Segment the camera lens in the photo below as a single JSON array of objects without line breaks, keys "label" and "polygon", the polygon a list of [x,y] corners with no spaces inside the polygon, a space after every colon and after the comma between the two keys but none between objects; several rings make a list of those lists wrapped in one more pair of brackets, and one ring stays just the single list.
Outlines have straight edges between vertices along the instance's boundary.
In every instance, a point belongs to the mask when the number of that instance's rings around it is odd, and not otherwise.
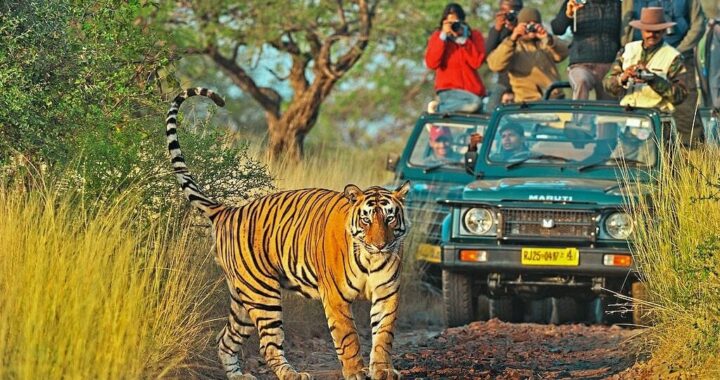
[{"label": "camera lens", "polygon": [[506,12],[505,16],[508,22],[515,23],[517,20],[517,14],[515,10],[511,10],[507,12]]},{"label": "camera lens", "polygon": [[463,26],[461,22],[457,21],[456,21],[451,24],[451,30],[456,33],[459,33],[463,31]]}]

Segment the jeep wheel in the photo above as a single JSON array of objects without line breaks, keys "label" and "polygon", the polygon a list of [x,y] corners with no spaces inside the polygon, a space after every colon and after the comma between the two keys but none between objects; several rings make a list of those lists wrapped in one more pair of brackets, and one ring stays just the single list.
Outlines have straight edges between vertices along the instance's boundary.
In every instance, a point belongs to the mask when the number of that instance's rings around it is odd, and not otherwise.
[{"label": "jeep wheel", "polygon": [[471,277],[465,274],[442,270],[442,290],[446,323],[448,327],[455,327],[468,324],[474,320],[475,304],[476,299],[473,295],[472,288],[472,281]]},{"label": "jeep wheel", "polygon": [[[631,294],[633,298],[632,307],[632,323],[637,326],[640,327],[652,325],[652,321],[649,312],[648,307],[641,302],[648,299],[647,292],[644,284],[640,282],[633,282],[631,286]],[[635,300],[641,301],[639,303]]]}]

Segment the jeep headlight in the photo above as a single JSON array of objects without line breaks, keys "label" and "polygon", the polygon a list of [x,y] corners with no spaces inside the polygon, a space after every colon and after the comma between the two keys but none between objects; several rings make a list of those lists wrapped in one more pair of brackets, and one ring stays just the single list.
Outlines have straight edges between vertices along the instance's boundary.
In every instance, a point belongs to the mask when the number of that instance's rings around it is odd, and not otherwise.
[{"label": "jeep headlight", "polygon": [[493,227],[495,220],[493,214],[489,209],[483,208],[470,208],[465,213],[463,217],[463,223],[466,230],[471,233],[479,235],[487,234]]},{"label": "jeep headlight", "polygon": [[632,219],[629,214],[622,212],[616,212],[611,214],[606,218],[605,223],[605,228],[607,232],[612,238],[617,239],[625,239],[629,238],[633,231],[634,226]]}]

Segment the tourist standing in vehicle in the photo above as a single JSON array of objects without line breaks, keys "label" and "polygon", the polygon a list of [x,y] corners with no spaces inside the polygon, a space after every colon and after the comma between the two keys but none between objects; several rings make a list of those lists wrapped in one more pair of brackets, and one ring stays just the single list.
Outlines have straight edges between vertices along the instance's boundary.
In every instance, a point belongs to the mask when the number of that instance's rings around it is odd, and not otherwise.
[{"label": "tourist standing in vehicle", "polygon": [[435,90],[439,99],[435,112],[476,112],[482,104],[481,97],[486,95],[485,87],[477,71],[484,61],[486,56],[483,36],[480,32],[472,29],[465,21],[465,13],[461,6],[455,3],[451,3],[446,6],[441,19],[439,28],[429,37],[425,58],[426,66],[435,71]]},{"label": "tourist standing in vehicle", "polygon": [[[495,19],[494,23],[489,29],[486,41],[486,54],[488,55],[506,38],[510,36],[517,22],[518,13],[522,10],[523,6],[522,0],[500,0],[499,5],[499,10],[495,15]],[[492,84],[490,88],[490,93],[488,97],[488,109],[492,110],[499,104],[503,104],[502,97],[508,90],[512,91],[507,72],[493,73],[492,80]]]},{"label": "tourist standing in vehicle", "polygon": [[658,7],[642,8],[640,20],[635,20],[630,23],[633,27],[641,31],[642,40],[628,43],[621,50],[603,82],[605,90],[612,95],[622,98],[619,104],[637,107],[655,107],[665,112],[673,112],[676,105],[682,103],[687,95],[684,79],[686,72],[681,54],[664,40],[667,30],[676,24],[665,20],[663,9]]},{"label": "tourist standing in vehicle", "polygon": [[594,89],[596,99],[606,100],[614,98],[604,92],[602,81],[609,69],[620,47],[621,23],[621,0],[565,0],[558,14],[551,22],[552,32],[556,35],[563,35],[569,27],[573,34],[573,40],[569,48],[569,71],[568,75],[573,91],[573,99],[588,99],[590,92]]},{"label": "tourist standing in vehicle", "polygon": [[[695,48],[705,32],[706,17],[699,0],[622,0],[622,16],[624,31],[621,43],[625,44],[641,38],[640,33],[630,25],[630,21],[639,19],[641,8],[654,7],[660,7],[663,11],[666,20],[676,23],[673,27],[668,28],[665,34],[665,41],[680,52],[684,65],[688,72],[686,79],[686,85],[688,92],[687,98],[683,103],[678,105],[675,115],[678,130],[682,143],[688,146],[694,145],[704,140],[703,131],[696,114],[696,109],[698,96],[697,85],[695,78],[695,61],[694,54]],[[698,124],[693,124],[694,119]]]},{"label": "tourist standing in vehicle", "polygon": [[512,32],[488,57],[488,67],[495,72],[508,71],[511,86],[515,94],[515,101],[519,102],[537,100],[541,100],[544,91],[551,83],[558,80],[559,76],[556,64],[566,58],[568,54],[568,44],[560,39],[554,37],[544,29],[539,10],[531,8],[525,8],[518,14],[518,24],[514,27]]}]

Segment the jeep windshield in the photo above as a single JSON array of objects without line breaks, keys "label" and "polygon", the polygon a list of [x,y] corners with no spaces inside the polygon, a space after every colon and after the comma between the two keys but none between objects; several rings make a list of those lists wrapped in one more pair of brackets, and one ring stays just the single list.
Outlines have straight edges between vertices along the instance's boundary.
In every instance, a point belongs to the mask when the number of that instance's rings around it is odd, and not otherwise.
[{"label": "jeep windshield", "polygon": [[504,165],[509,169],[525,165],[534,165],[576,167],[581,171],[596,167],[619,166],[646,167],[655,165],[657,158],[657,140],[650,117],[614,113],[602,113],[583,111],[568,111],[566,112],[530,112],[503,114],[498,122],[487,157],[490,163]]},{"label": "jeep windshield", "polygon": [[464,154],[467,150],[471,133],[480,133],[482,136],[485,132],[486,125],[482,124],[464,124],[440,122],[426,123],[417,139],[409,161],[411,165],[425,168],[426,172],[436,170],[442,168],[453,168],[461,170],[464,164]]}]

